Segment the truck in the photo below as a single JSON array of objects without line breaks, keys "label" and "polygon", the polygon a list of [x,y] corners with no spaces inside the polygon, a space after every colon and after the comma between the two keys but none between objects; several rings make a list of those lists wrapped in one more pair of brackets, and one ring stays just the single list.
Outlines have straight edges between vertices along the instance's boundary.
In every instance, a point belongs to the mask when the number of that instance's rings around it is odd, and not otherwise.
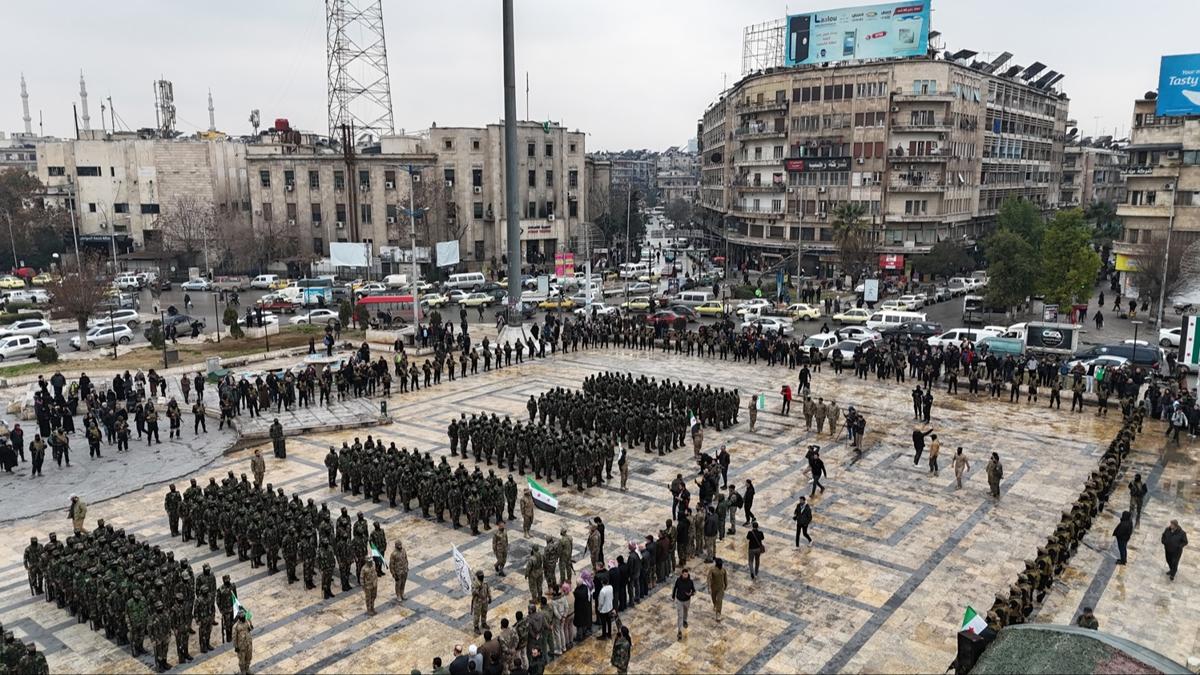
[{"label": "truck", "polygon": [[1054,354],[1071,357],[1078,349],[1082,326],[1076,324],[1043,322],[1030,322],[1025,325],[1024,345],[1026,353]]}]

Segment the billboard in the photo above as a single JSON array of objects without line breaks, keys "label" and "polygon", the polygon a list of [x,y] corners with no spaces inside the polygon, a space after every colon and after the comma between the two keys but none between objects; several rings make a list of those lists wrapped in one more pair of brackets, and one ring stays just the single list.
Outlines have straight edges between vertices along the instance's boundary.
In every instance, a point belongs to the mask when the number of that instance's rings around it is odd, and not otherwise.
[{"label": "billboard", "polygon": [[849,171],[851,166],[851,157],[815,157],[813,158],[791,159],[785,160],[784,165],[787,172],[803,173],[808,172],[826,172]]},{"label": "billboard", "polygon": [[864,59],[922,56],[927,53],[930,19],[930,4],[927,0],[852,7],[787,16],[786,28],[785,65],[792,66]]},{"label": "billboard", "polygon": [[555,276],[561,279],[573,277],[575,273],[575,262],[574,253],[570,252],[555,252]]},{"label": "billboard", "polygon": [[904,270],[904,256],[897,254],[879,254],[879,268],[886,270]]},{"label": "billboard", "polygon": [[1160,72],[1156,112],[1157,116],[1179,116],[1200,115],[1200,54],[1185,54],[1181,55],[1162,56],[1160,64]]}]

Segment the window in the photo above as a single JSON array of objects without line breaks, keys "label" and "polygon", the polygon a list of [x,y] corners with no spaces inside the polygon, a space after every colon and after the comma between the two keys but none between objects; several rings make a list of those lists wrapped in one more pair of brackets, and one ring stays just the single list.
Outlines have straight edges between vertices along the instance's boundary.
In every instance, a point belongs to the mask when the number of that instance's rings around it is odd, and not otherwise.
[{"label": "window", "polygon": [[554,174],[553,170],[545,170],[545,185],[549,188],[553,188],[554,184]]},{"label": "window", "polygon": [[527,218],[536,218],[537,214],[537,207],[536,202],[530,201],[527,206]]},{"label": "window", "polygon": [[393,170],[387,170],[384,172],[385,186],[386,187],[390,185],[393,189],[396,185],[396,172]]},{"label": "window", "polygon": [[549,158],[553,156],[553,143],[545,143],[545,157]]},{"label": "window", "polygon": [[310,170],[308,173],[308,185],[311,190],[318,190],[320,187],[320,180],[319,171],[314,170]]},{"label": "window", "polygon": [[568,189],[576,189],[578,186],[578,170],[574,169],[570,169],[568,173]]},{"label": "window", "polygon": [[573,154],[576,153],[576,144],[574,143],[569,143],[569,153]]},{"label": "window", "polygon": [[271,178],[269,170],[260,170],[260,183],[261,187],[266,188],[271,188]]},{"label": "window", "polygon": [[475,240],[473,244],[473,251],[475,260],[481,260],[485,257],[484,250],[484,240]]},{"label": "window", "polygon": [[372,223],[372,209],[370,204],[362,204],[360,207],[360,223],[366,225]]},{"label": "window", "polygon": [[578,203],[576,200],[568,201],[568,216],[574,218],[578,217]]},{"label": "window", "polygon": [[261,212],[262,210],[262,219],[267,222],[273,221],[273,212],[272,203],[266,202],[262,204]]},{"label": "window", "polygon": [[369,170],[361,170],[358,172],[358,176],[359,184],[361,189],[370,189],[370,174]]},{"label": "window", "polygon": [[527,157],[532,158],[536,156],[536,144],[531,142],[527,144]]},{"label": "window", "polygon": [[61,166],[48,166],[48,176],[65,176],[65,167]]},{"label": "window", "polygon": [[472,151],[478,151],[481,149],[481,145],[480,140],[476,138],[477,139],[471,139],[472,147]]},{"label": "window", "polygon": [[88,205],[88,209],[90,213],[96,213],[97,211],[97,207],[95,203],[89,203]]},{"label": "window", "polygon": [[102,175],[101,167],[97,166],[78,166],[76,170],[77,172],[77,176],[85,177],[86,176],[97,177]]},{"label": "window", "polygon": [[913,94],[937,94],[937,80],[922,80],[913,80]]},{"label": "window", "polygon": [[530,169],[527,173],[527,185],[532,188],[536,186],[536,170]]},{"label": "window", "polygon": [[547,201],[545,204],[545,214],[548,216],[555,214],[555,202],[551,201]]},{"label": "window", "polygon": [[129,208],[128,203],[114,203],[113,206],[114,213],[121,214],[129,214]]},{"label": "window", "polygon": [[298,214],[297,203],[288,203],[285,205],[288,220],[293,222],[297,220]]},{"label": "window", "polygon": [[334,182],[334,189],[339,191],[345,189],[345,178],[343,170],[335,170],[333,174]]},{"label": "window", "polygon": [[285,186],[294,187],[295,183],[295,172],[292,170],[285,170],[284,174],[284,178]]},{"label": "window", "polygon": [[480,168],[472,169],[472,185],[475,187],[482,187],[483,183],[483,170]]},{"label": "window", "polygon": [[345,223],[347,220],[347,209],[345,204],[340,203],[335,205],[335,220],[338,222]]},{"label": "window", "polygon": [[385,208],[385,214],[387,219],[391,222],[396,222],[399,214],[399,207],[395,204],[387,204]]},{"label": "window", "polygon": [[1139,230],[1131,228],[1127,230],[1128,234],[1128,239],[1129,243],[1134,244],[1138,243],[1139,237]]},{"label": "window", "polygon": [[315,224],[320,224],[322,221],[322,209],[320,203],[312,203],[310,206],[310,212],[311,222]]},{"label": "window", "polygon": [[145,203],[140,205],[140,210],[141,214],[151,215],[155,215],[160,214],[160,208],[159,204],[155,203]]},{"label": "window", "polygon": [[453,140],[449,138],[445,138],[443,141],[443,146],[445,150],[453,150]]},{"label": "window", "polygon": [[448,184],[452,186],[455,180],[455,168],[444,168],[444,177]]},{"label": "window", "polygon": [[318,237],[314,237],[312,241],[313,243],[313,253],[316,255],[323,255],[324,251],[324,244],[323,239]]},{"label": "window", "polygon": [[484,210],[483,206],[483,202],[477,201],[473,203],[473,219],[479,220],[483,218]]}]

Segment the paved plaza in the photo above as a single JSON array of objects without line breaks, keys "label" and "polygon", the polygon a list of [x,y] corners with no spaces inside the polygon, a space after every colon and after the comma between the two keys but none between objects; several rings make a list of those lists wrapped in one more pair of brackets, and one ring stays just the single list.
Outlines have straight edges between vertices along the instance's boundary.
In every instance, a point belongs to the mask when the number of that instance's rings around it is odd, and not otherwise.
[{"label": "paved plaza", "polygon": [[[286,461],[267,456],[267,481],[338,510],[342,506],[385,524],[389,542],[404,541],[411,562],[406,601],[397,604],[382,578],[378,616],[368,617],[358,588],[330,599],[223,555],[170,538],[163,506],[164,483],[90,504],[88,527],[100,517],[199,566],[208,561],[216,575],[231,574],[243,603],[255,613],[255,672],[428,672],[434,655],[448,661],[453,644],[480,642],[471,632],[470,601],[458,586],[450,551],[456,545],[474,570],[486,570],[492,589],[491,625],[523,608],[529,596],[521,574],[529,546],[566,527],[576,544],[576,570],[585,566],[586,522],[599,514],[607,525],[606,559],[625,552],[624,543],[656,532],[670,516],[669,481],[677,474],[696,475],[689,447],[660,458],[634,450],[628,492],[606,487],[579,492],[552,485],[561,500],[557,514],[537,513],[530,541],[513,528],[507,578],[493,576],[490,534],[470,532],[328,488],[322,461],[328,446],[368,436],[448,456],[447,424],[453,415],[484,411],[524,418],[528,397],[556,386],[579,388],[586,375],[607,369],[739,389],[744,397],[766,392],[769,405],[751,433],[745,413],[735,428],[705,434],[706,449],[726,442],[733,457],[729,482],[755,482],[754,512],[768,537],[760,577],[752,582],[746,569],[744,528],[717,545],[731,575],[722,624],[715,623],[704,580],[706,565],[694,559],[698,590],[688,632],[677,642],[669,583],[620,617],[634,638],[631,672],[942,672],[954,657],[956,631],[967,603],[985,611],[1050,534],[1118,428],[1120,417],[1047,411],[1041,404],[1010,404],[936,392],[932,423],[943,445],[941,476],[912,464],[911,386],[817,372],[812,394],[859,408],[867,419],[865,452],[856,460],[844,438],[807,433],[797,404],[791,417],[779,416],[779,387],[795,383],[795,370],[616,349],[574,352],[390,398],[391,425],[289,438]],[[1157,538],[1168,518],[1178,517],[1186,530],[1194,520],[1195,462],[1186,447],[1164,451],[1159,423],[1150,421],[1131,458],[1150,482],[1150,498],[1128,567],[1113,569],[1112,513],[1100,518],[1034,621],[1070,622],[1083,602],[1094,605],[1102,627],[1182,661],[1195,652],[1200,615],[1193,586],[1194,556],[1185,553],[1178,581],[1167,582]],[[53,672],[145,672],[152,667],[28,591],[20,560],[30,536],[69,532],[64,484],[60,510],[7,523],[0,541],[0,622],[46,651]],[[809,492],[804,447],[819,442],[829,470],[826,492],[813,501],[815,547],[793,548],[792,509],[798,496]],[[609,672],[609,642],[591,640],[550,664],[551,672]],[[249,472],[249,449],[198,468],[183,466],[175,482]],[[174,672],[234,672],[238,664],[230,645],[223,645]],[[1000,453],[1006,470],[1000,502],[989,499],[983,465],[992,451]],[[960,444],[972,462],[964,488],[956,491],[949,458]],[[1116,491],[1112,505],[1124,507],[1124,489]]]}]

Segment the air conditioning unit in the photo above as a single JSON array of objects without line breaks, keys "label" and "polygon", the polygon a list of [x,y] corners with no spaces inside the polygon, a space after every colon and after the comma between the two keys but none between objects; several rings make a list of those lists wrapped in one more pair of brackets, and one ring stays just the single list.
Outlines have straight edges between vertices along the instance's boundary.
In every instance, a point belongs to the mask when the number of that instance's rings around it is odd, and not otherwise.
[{"label": "air conditioning unit", "polygon": [[100,229],[107,229],[108,225],[106,222],[100,222],[99,225]]},{"label": "air conditioning unit", "polygon": [[290,219],[287,219],[287,224],[290,225],[295,225],[296,223],[296,219],[292,218],[288,218]]},{"label": "air conditioning unit", "polygon": [[858,165],[859,163],[860,165],[864,163],[864,158],[860,158],[862,157],[856,159]]},{"label": "air conditioning unit", "polygon": [[827,219],[827,213],[823,212],[821,212],[816,215],[818,215],[818,219],[823,220]]},{"label": "air conditioning unit", "polygon": [[1178,159],[1180,156],[1180,151],[1176,150],[1171,150],[1167,152],[1166,157],[1169,159]]},{"label": "air conditioning unit", "polygon": [[901,109],[897,106],[892,106],[891,108],[891,112],[896,113],[898,113],[900,110]]},{"label": "air conditioning unit", "polygon": [[336,221],[335,225],[337,229],[344,229],[345,225],[343,221]]},{"label": "air conditioning unit", "polygon": [[413,173],[412,172],[411,177],[412,182],[417,183],[421,182],[421,174],[419,173]]},{"label": "air conditioning unit", "polygon": [[360,183],[360,191],[368,191],[370,188],[369,184],[364,183]]},{"label": "air conditioning unit", "polygon": [[549,213],[551,214],[548,214],[547,219],[550,223],[555,221],[555,216],[553,213]]},{"label": "air conditioning unit", "polygon": [[393,181],[386,181],[385,184],[385,189],[395,189],[395,182]]},{"label": "air conditioning unit", "polygon": [[473,186],[473,193],[476,194],[481,194],[482,192],[482,187],[480,186]]},{"label": "air conditioning unit", "polygon": [[787,193],[791,194],[795,192],[795,188],[793,187],[788,187],[787,189]]},{"label": "air conditioning unit", "polygon": [[828,187],[822,186],[818,188],[818,192],[820,193],[824,193],[827,192],[827,188]]},{"label": "air conditioning unit", "polygon": [[386,216],[386,223],[390,225],[396,223],[396,217],[392,216],[388,216],[387,218]]},{"label": "air conditioning unit", "polygon": [[293,183],[289,183],[285,185],[285,191],[288,192],[292,192],[295,190],[295,186]]},{"label": "air conditioning unit", "polygon": [[446,179],[445,184],[447,188],[451,188],[455,185],[453,180],[447,180]]}]

